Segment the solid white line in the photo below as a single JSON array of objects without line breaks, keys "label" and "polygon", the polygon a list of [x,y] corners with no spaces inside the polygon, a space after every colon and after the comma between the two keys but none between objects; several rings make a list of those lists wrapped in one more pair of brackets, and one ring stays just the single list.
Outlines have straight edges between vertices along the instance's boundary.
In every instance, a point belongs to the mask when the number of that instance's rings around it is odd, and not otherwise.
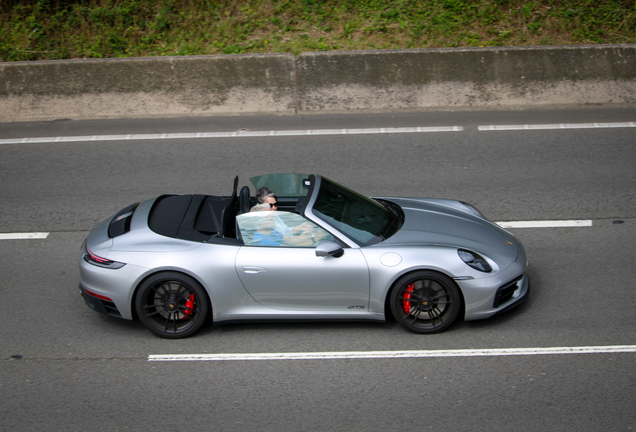
[{"label": "solid white line", "polygon": [[551,221],[520,221],[500,222],[496,222],[496,224],[503,228],[549,228],[572,227],[590,227],[594,224],[592,220],[553,220]]},{"label": "solid white line", "polygon": [[488,125],[478,126],[478,131],[499,131],[522,130],[543,130],[566,129],[584,129],[607,128],[627,128],[636,127],[636,122],[614,122],[612,123],[573,123],[551,124],[534,124],[512,125]]},{"label": "solid white line", "polygon": [[34,232],[32,233],[0,233],[0,240],[8,240],[37,239],[46,239],[50,233],[44,232]]},{"label": "solid white line", "polygon": [[253,137],[288,136],[327,135],[383,134],[410,133],[453,132],[457,132],[465,130],[462,126],[445,126],[441,127],[419,127],[385,128],[339,129],[309,130],[258,131],[209,132],[187,133],[143,134],[111,135],[76,136],[58,137],[24,138],[10,139],[0,139],[0,145],[5,144],[61,143],[78,142],[107,141],[154,140],[187,139],[216,138]]},{"label": "solid white line", "polygon": [[341,359],[383,359],[449,357],[511,356],[530,355],[571,354],[610,353],[631,353],[636,352],[636,346],[630,345],[626,346],[601,346],[579,347],[531,348],[475,349],[418,351],[419,350],[400,351],[325,352],[287,353],[219,354],[183,354],[161,355],[148,355],[148,361],[235,361],[258,360],[318,360]]}]

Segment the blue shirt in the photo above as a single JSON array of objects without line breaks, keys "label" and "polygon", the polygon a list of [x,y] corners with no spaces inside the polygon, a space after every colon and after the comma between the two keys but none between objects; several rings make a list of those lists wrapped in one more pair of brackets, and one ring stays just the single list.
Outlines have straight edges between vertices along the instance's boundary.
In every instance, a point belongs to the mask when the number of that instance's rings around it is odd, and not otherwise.
[{"label": "blue shirt", "polygon": [[272,230],[271,234],[267,235],[259,232],[255,232],[253,238],[253,245],[272,246],[279,246],[284,245],[283,234],[276,230]]}]

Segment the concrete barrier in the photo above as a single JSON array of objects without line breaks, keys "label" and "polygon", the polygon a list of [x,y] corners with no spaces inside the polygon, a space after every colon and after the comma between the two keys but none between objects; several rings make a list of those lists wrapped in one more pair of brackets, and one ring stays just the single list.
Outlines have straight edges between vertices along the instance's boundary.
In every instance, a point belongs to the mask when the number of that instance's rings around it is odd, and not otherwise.
[{"label": "concrete barrier", "polygon": [[0,121],[66,118],[134,117],[193,115],[280,114],[402,110],[500,108],[603,105],[632,106],[636,103],[636,45],[612,45],[361,51],[304,53],[296,57],[286,54],[177,57],[0,63]]},{"label": "concrete barrier", "polygon": [[530,106],[609,104],[636,104],[636,45],[598,46],[511,47],[505,48],[454,49],[313,53],[302,53],[297,60],[299,77],[298,112],[382,110],[392,109],[487,108],[504,108]]},{"label": "concrete barrier", "polygon": [[0,63],[0,121],[66,118],[135,117],[267,113],[294,114],[296,102],[294,89],[295,75],[295,57],[289,53],[268,55],[198,56],[27,62],[12,62]]}]

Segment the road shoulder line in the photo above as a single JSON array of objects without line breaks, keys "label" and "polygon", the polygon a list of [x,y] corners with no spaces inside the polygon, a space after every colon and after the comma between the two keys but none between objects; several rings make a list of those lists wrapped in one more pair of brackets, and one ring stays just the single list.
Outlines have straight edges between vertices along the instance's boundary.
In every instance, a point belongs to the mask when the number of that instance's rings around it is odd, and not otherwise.
[{"label": "road shoulder line", "polygon": [[636,346],[632,345],[615,346],[563,347],[533,348],[472,349],[444,350],[372,351],[284,353],[256,353],[234,354],[183,354],[149,355],[147,361],[235,361],[258,360],[321,360],[344,359],[387,359],[410,358],[455,357],[509,356],[530,355],[580,354],[636,353]]}]

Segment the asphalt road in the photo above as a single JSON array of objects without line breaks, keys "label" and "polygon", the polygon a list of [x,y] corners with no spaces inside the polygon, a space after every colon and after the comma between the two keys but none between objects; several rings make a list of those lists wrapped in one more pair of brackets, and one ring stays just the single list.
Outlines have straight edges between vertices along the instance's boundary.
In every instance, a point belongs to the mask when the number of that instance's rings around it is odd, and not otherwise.
[{"label": "asphalt road", "polygon": [[[372,431],[378,430],[529,431],[626,431],[636,429],[636,352],[612,353],[377,359],[151,362],[149,354],[275,353],[574,347],[636,345],[636,271],[633,260],[636,255],[636,127],[502,131],[480,130],[479,126],[494,125],[613,123],[636,121],[636,109],[589,109],[583,110],[431,113],[277,117],[239,117],[41,122],[0,124],[0,139],[196,132],[313,130],[367,128],[461,126],[458,131],[384,134],[348,134],[295,136],[93,141],[0,144],[0,233],[49,232],[47,239],[0,240],[2,324],[0,328],[0,430],[175,430],[305,430]],[[339,323],[242,324],[207,327],[191,339],[172,341],[156,338],[136,323],[101,316],[86,308],[78,292],[77,255],[88,230],[100,219],[137,200],[168,192],[228,194],[235,174],[246,184],[249,176],[270,172],[318,172],[369,195],[446,197],[469,201],[494,221],[593,220],[592,227],[514,229],[529,250],[532,291],[528,302],[513,311],[486,321],[458,323],[445,333],[427,336],[409,334],[392,321],[385,324]]]}]

